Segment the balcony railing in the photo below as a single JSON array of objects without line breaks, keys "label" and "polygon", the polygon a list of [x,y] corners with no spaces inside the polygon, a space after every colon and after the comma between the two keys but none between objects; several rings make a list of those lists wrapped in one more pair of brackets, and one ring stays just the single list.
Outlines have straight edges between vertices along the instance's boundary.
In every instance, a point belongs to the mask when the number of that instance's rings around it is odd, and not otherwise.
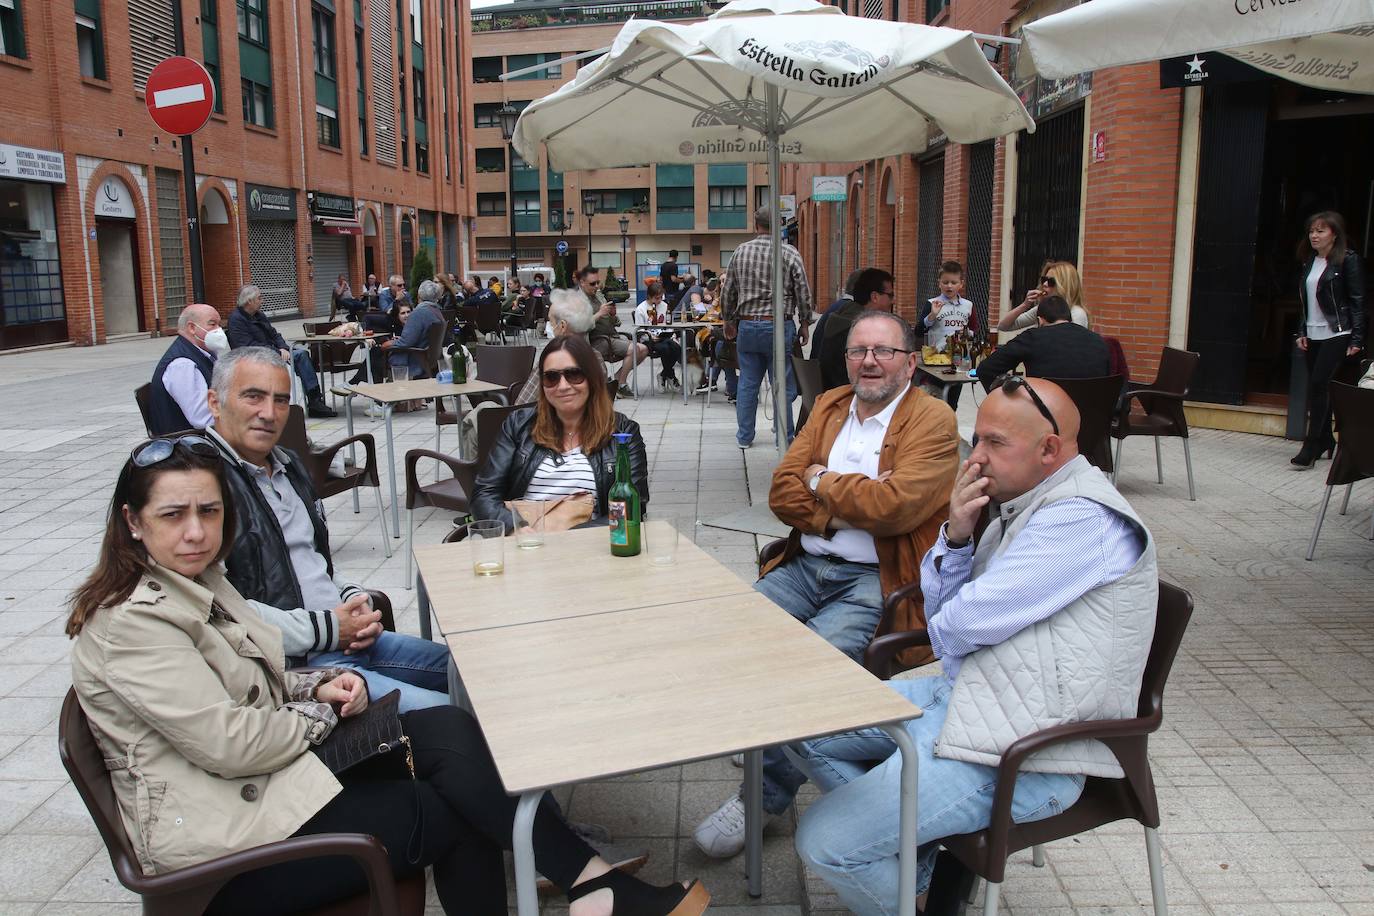
[{"label": "balcony railing", "polygon": [[626,22],[631,18],[660,20],[704,18],[723,5],[723,0],[641,0],[641,2],[603,3],[519,11],[496,10],[492,11],[473,10],[470,14],[473,32],[514,30],[552,26]]}]

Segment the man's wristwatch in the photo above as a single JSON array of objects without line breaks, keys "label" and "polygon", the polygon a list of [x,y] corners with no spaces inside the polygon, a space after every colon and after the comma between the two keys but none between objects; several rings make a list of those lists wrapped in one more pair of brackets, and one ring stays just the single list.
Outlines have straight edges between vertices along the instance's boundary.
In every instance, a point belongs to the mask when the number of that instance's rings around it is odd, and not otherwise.
[{"label": "man's wristwatch", "polygon": [[809,489],[813,495],[818,495],[818,487],[821,479],[828,471],[820,471],[811,477],[807,484]]}]

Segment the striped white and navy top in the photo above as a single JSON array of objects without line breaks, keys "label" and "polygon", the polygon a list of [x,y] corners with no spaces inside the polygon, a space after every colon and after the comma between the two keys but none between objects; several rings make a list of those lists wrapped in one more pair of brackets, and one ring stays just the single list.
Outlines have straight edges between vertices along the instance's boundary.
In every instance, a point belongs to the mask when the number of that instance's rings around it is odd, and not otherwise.
[{"label": "striped white and navy top", "polygon": [[550,455],[538,466],[523,498],[528,500],[545,501],[580,492],[596,493],[596,482],[590,462],[579,447],[563,455]]}]

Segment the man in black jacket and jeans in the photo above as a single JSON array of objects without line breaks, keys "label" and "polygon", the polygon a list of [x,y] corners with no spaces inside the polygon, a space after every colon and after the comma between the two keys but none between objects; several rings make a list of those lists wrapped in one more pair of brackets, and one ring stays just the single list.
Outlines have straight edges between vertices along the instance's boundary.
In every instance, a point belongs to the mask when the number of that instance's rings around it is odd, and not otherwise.
[{"label": "man in black jacket and jeans", "polygon": [[1024,363],[1026,376],[1051,379],[1104,377],[1110,374],[1109,354],[1106,342],[1099,334],[1072,322],[1070,307],[1062,297],[1054,296],[1039,301],[1038,327],[1026,330],[995,351],[977,366],[977,375],[986,390],[990,390],[996,378]]},{"label": "man in black jacket and jeans", "polygon": [[277,446],[288,415],[290,391],[288,362],[269,348],[250,347],[232,350],[217,362],[207,400],[216,425],[209,433],[224,458],[228,493],[224,496],[233,501],[238,524],[232,548],[225,562],[228,579],[266,620],[280,628],[289,665],[343,666],[357,671],[366,679],[372,699],[400,689],[402,712],[447,703],[448,652],[442,644],[384,631],[363,587],[335,575],[323,512],[300,458]]},{"label": "man in black jacket and jeans", "polygon": [[260,288],[249,284],[240,290],[236,302],[236,308],[229,318],[228,335],[232,349],[255,346],[278,350],[285,359],[290,360],[306,392],[308,415],[313,418],[332,418],[338,414],[324,402],[315,369],[305,348],[292,349],[261,310],[262,301]]}]

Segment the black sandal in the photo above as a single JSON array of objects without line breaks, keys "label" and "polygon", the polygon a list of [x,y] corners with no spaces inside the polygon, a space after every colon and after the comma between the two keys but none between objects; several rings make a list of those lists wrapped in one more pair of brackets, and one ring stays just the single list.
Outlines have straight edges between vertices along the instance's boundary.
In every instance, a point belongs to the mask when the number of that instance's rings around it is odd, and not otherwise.
[{"label": "black sandal", "polygon": [[686,888],[677,883],[662,887],[650,885],[620,871],[613,869],[604,874],[575,886],[566,894],[569,904],[601,889],[610,889],[614,896],[613,913],[617,916],[696,916],[706,910],[710,901],[710,892],[696,879]]}]

